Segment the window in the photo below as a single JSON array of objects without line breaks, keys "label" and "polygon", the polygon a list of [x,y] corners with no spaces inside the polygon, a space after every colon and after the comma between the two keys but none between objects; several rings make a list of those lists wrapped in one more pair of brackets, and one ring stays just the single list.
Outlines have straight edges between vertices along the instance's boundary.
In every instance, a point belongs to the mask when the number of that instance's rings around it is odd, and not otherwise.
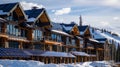
[{"label": "window", "polygon": [[56,34],[51,34],[51,36],[52,40],[56,40],[56,36],[57,38]]},{"label": "window", "polygon": [[61,42],[61,35],[57,35],[57,41],[60,42]]},{"label": "window", "polygon": [[83,44],[83,40],[80,40],[80,44]]},{"label": "window", "polygon": [[7,26],[7,33],[10,35],[18,36],[18,29],[14,27],[16,26],[11,24],[10,24],[8,25]]},{"label": "window", "polygon": [[42,31],[38,30],[34,30],[34,39],[37,40],[41,40],[42,36]]},{"label": "window", "polygon": [[66,37],[66,44],[69,45],[70,44],[69,37]]}]

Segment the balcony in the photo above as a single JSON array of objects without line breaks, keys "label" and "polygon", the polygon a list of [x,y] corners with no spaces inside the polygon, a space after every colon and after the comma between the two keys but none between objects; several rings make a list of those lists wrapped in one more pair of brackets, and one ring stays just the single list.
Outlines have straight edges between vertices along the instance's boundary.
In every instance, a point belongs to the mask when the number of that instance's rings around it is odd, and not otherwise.
[{"label": "balcony", "polygon": [[26,37],[17,36],[9,35],[9,39],[8,37],[9,40],[21,41],[25,42],[29,42]]},{"label": "balcony", "polygon": [[7,37],[9,36],[4,33],[0,32],[0,37],[7,38],[9,38]]},{"label": "balcony", "polygon": [[61,41],[62,40],[53,39],[52,37],[48,36],[43,36],[43,41],[45,44],[54,45],[58,45],[62,46],[63,45]]},{"label": "balcony", "polygon": [[34,38],[33,41],[35,42],[39,42],[44,39],[41,37],[37,37],[39,38]]},{"label": "balcony", "polygon": [[0,37],[7,38],[8,38],[8,35],[3,31],[6,29],[2,28],[0,30]]}]

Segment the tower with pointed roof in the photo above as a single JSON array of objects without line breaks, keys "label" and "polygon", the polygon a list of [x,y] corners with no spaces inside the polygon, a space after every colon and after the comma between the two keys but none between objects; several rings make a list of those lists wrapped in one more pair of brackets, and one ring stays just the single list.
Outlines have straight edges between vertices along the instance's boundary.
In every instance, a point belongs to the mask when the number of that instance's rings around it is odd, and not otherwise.
[{"label": "tower with pointed roof", "polygon": [[82,26],[82,16],[80,14],[80,18],[78,19],[80,19],[79,24],[79,26]]}]

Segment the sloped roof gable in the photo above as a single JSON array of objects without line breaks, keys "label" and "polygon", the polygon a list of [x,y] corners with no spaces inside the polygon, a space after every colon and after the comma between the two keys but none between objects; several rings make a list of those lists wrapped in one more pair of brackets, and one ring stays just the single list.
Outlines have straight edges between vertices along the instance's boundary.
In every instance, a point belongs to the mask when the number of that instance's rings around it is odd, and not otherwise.
[{"label": "sloped roof gable", "polygon": [[15,3],[10,3],[4,4],[0,4],[0,10],[3,10],[3,12],[10,12],[10,9],[11,11],[13,7],[17,4],[19,3],[17,2]]},{"label": "sloped roof gable", "polygon": [[43,9],[34,9],[30,10],[25,10],[26,15],[28,15],[28,18],[36,18],[42,13]]}]

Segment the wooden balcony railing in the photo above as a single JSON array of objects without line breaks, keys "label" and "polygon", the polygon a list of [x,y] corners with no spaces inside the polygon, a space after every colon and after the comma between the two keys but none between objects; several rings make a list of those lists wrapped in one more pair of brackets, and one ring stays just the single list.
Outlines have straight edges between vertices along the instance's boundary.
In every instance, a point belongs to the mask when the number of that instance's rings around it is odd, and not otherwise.
[{"label": "wooden balcony railing", "polygon": [[9,35],[9,38],[7,39],[12,40],[22,41],[29,42],[26,37],[17,36]]},{"label": "wooden balcony railing", "polygon": [[61,42],[63,41],[56,38],[52,38],[51,36],[43,36],[43,40],[47,40],[59,42]]}]

